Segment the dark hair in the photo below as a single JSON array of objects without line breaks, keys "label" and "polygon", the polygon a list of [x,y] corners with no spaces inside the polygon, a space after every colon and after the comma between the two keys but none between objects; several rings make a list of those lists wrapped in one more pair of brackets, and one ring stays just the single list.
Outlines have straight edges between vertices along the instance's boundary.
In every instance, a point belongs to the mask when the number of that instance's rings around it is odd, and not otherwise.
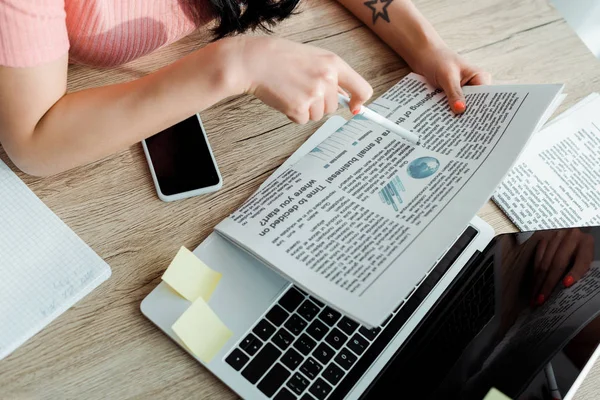
[{"label": "dark hair", "polygon": [[216,39],[258,29],[269,32],[274,25],[292,15],[300,0],[209,0],[201,2],[197,0],[186,0],[188,8],[192,15],[197,21],[201,21],[201,16],[206,14],[202,12],[201,7],[206,7],[207,2],[211,10],[211,16],[216,19],[217,25],[213,29],[213,33]]}]

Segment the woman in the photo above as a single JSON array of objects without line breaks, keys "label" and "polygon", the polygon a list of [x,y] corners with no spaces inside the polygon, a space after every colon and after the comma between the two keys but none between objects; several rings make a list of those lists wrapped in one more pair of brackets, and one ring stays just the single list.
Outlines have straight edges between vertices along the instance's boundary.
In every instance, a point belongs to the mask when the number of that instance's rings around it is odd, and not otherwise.
[{"label": "woman", "polygon": [[[230,96],[248,92],[298,123],[316,120],[337,109],[337,92],[342,88],[352,96],[351,109],[355,110],[372,95],[372,87],[341,59],[328,51],[275,38],[235,35],[257,28],[267,28],[291,15],[300,0],[52,0],[1,0],[0,5],[0,143],[18,168],[31,175],[50,175],[102,158],[125,148]],[[489,75],[468,63],[447,47],[436,32],[409,0],[338,0],[369,26],[410,64],[412,69],[446,91],[452,109],[458,114],[466,109],[460,86],[466,84],[484,84],[489,82]],[[181,38],[196,29],[206,29],[213,22],[216,41],[207,46],[152,74],[128,83],[95,88],[66,94],[68,61],[105,67],[119,65]]]}]

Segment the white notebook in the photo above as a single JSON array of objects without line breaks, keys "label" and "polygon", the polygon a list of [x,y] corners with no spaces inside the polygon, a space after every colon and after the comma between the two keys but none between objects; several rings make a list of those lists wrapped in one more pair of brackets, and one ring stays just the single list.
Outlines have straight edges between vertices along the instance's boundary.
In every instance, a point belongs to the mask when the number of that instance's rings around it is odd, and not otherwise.
[{"label": "white notebook", "polygon": [[111,273],[109,266],[71,230],[0,160],[0,360],[5,357],[108,278]]}]

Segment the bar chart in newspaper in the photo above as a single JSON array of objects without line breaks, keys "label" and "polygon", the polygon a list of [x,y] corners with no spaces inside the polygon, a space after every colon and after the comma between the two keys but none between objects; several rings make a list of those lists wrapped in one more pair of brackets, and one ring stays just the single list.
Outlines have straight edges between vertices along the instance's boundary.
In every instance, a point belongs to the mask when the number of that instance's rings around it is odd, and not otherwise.
[{"label": "bar chart in newspaper", "polygon": [[331,162],[337,158],[350,145],[355,146],[359,144],[362,139],[369,135],[372,131],[372,122],[363,117],[358,115],[345,124],[310,152],[309,155],[325,163],[324,167],[328,168]]},{"label": "bar chart in newspaper", "polygon": [[404,202],[401,193],[406,192],[405,186],[403,184],[401,180],[398,176],[396,176],[379,191],[379,196],[381,201],[385,204],[392,207],[395,211],[399,211],[401,205]]}]

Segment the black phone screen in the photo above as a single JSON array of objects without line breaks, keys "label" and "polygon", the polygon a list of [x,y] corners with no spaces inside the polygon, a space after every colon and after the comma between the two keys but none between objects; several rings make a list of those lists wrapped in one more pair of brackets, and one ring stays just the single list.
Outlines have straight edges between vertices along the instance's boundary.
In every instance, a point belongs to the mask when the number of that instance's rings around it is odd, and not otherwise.
[{"label": "black phone screen", "polygon": [[147,139],[146,144],[155,172],[161,192],[165,195],[172,195],[212,186],[219,184],[219,177],[198,119],[195,115]]}]

